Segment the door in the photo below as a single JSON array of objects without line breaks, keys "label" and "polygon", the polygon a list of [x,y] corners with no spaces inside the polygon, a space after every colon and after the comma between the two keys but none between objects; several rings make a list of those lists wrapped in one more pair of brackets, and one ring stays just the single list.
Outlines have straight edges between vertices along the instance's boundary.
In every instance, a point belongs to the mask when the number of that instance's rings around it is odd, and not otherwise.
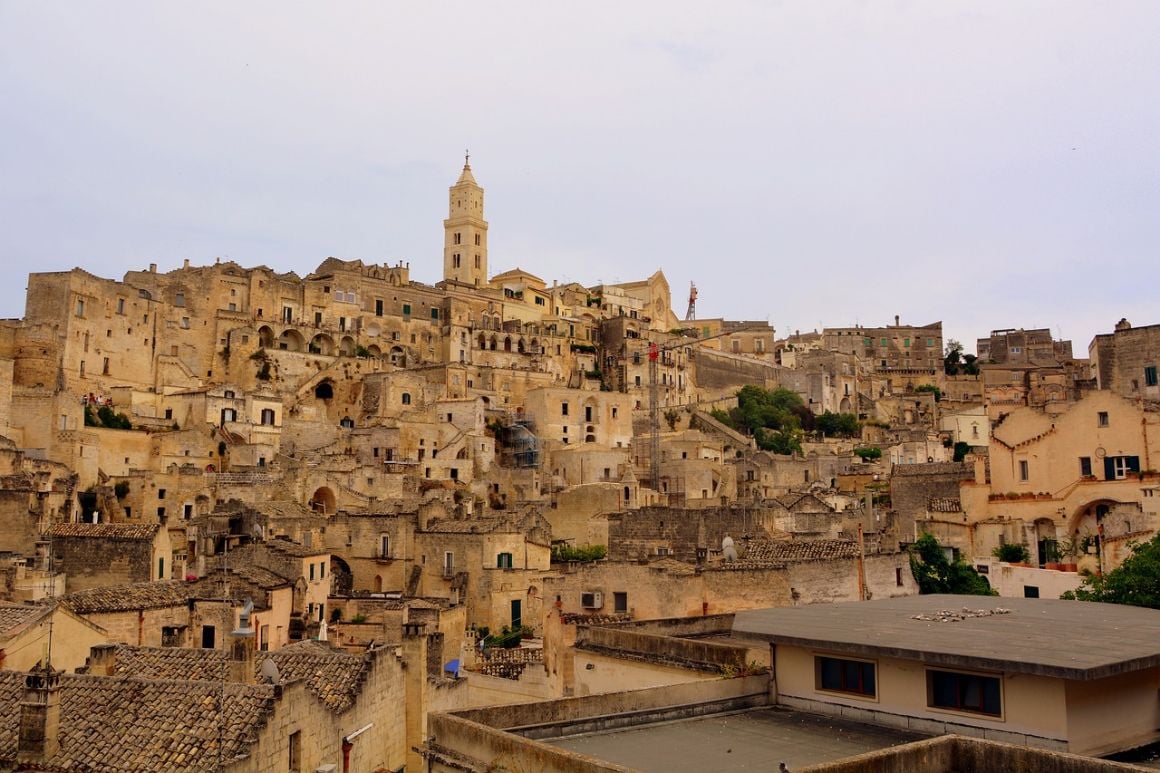
[{"label": "door", "polygon": [[521,606],[521,600],[516,599],[511,601],[511,627],[513,631],[522,625]]}]

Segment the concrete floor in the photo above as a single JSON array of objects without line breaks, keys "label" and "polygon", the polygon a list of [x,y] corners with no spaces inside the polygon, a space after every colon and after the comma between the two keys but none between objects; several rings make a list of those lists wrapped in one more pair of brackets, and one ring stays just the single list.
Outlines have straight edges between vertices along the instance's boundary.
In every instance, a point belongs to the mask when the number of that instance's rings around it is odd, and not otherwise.
[{"label": "concrete floor", "polygon": [[807,765],[838,759],[918,739],[923,736],[798,712],[769,708],[547,741],[560,747],[647,772],[670,773],[716,771],[776,771],[779,762],[784,761],[791,771]]}]

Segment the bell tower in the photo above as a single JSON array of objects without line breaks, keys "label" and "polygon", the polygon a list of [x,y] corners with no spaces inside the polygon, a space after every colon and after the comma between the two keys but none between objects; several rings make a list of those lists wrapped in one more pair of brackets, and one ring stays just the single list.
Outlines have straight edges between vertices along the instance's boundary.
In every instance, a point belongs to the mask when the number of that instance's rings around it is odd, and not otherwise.
[{"label": "bell tower", "polygon": [[483,219],[484,191],[476,182],[469,163],[470,157],[466,153],[464,166],[459,179],[449,190],[449,216],[444,222],[445,236],[443,277],[445,281],[452,281],[477,287],[486,286],[488,281],[487,256],[487,222]]}]

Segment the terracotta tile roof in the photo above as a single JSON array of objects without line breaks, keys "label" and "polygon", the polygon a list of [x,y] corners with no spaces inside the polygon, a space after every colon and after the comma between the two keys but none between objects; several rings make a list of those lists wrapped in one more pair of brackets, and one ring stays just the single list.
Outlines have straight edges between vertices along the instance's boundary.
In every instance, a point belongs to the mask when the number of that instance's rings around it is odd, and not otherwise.
[{"label": "terracotta tile roof", "polygon": [[258,603],[256,591],[269,591],[293,585],[293,581],[267,568],[254,565],[231,565],[228,570],[220,567],[199,578],[192,591],[198,598],[207,599],[222,598],[224,589],[223,582],[229,583],[230,598],[243,598],[250,595]]},{"label": "terracotta tile roof", "polygon": [[[283,684],[304,679],[307,689],[334,713],[344,712],[353,705],[367,675],[368,660],[361,656],[350,654],[315,641],[302,641],[271,652],[257,652],[255,658],[255,667],[260,674],[260,666],[268,657],[277,665]],[[117,645],[116,656],[116,674],[159,680],[221,681],[226,665],[226,654],[220,649],[154,648]]]},{"label": "terracotta tile roof", "polygon": [[680,576],[690,576],[696,573],[696,566],[670,557],[664,557],[649,563],[648,567],[653,570],[665,572],[666,574]]},{"label": "terracotta tile roof", "polygon": [[189,583],[174,580],[136,583],[125,585],[94,588],[76,592],[61,597],[61,602],[79,614],[102,613],[146,609],[152,609],[183,605],[194,595],[194,588]]},{"label": "terracotta tile roof", "polygon": [[323,546],[315,548],[308,547],[298,543],[283,539],[271,539],[262,543],[270,550],[288,556],[299,558],[304,558],[322,555],[329,555],[330,551]]},{"label": "terracotta tile roof", "polygon": [[962,512],[961,500],[956,497],[933,497],[928,500],[928,510],[931,512],[955,513]]},{"label": "terracotta tile roof", "polygon": [[55,538],[82,538],[145,541],[152,541],[160,528],[160,524],[92,523],[67,523],[54,525],[48,530],[48,534]]},{"label": "terracotta tile roof", "polygon": [[[121,679],[66,674],[60,677],[60,750],[40,769],[121,773],[149,773],[153,771],[209,771],[248,753],[254,736],[273,711],[273,686],[228,684],[217,682],[174,681],[164,682],[136,679]],[[15,764],[24,676],[22,672],[0,672],[0,766],[8,768]]]},{"label": "terracotta tile roof", "polygon": [[35,605],[2,603],[0,607],[0,640],[5,639],[17,633],[26,626],[47,614],[52,608],[47,605]]},{"label": "terracotta tile roof", "polygon": [[744,563],[782,563],[802,561],[845,559],[856,558],[858,554],[857,543],[852,540],[819,539],[815,540],[757,540],[751,541],[744,553]]},{"label": "terracotta tile roof", "polygon": [[506,531],[516,531],[507,519],[497,518],[476,518],[465,520],[445,518],[430,521],[425,531],[437,533],[490,533],[506,528]]},{"label": "terracotta tile roof", "polygon": [[[323,643],[311,641],[304,641],[284,647],[265,655],[277,664],[283,682],[304,679],[309,690],[316,696],[332,711],[338,713],[344,712],[353,705],[367,675],[369,662],[366,658],[336,650]],[[259,657],[258,665],[263,661]]]}]

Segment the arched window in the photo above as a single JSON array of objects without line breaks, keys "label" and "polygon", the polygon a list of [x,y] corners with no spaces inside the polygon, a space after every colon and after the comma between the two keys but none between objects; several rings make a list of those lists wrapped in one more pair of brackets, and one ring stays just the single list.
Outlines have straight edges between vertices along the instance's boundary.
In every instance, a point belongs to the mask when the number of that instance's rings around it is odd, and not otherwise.
[{"label": "arched window", "polygon": [[403,392],[401,397],[402,405],[411,405],[412,399],[410,393]]}]

